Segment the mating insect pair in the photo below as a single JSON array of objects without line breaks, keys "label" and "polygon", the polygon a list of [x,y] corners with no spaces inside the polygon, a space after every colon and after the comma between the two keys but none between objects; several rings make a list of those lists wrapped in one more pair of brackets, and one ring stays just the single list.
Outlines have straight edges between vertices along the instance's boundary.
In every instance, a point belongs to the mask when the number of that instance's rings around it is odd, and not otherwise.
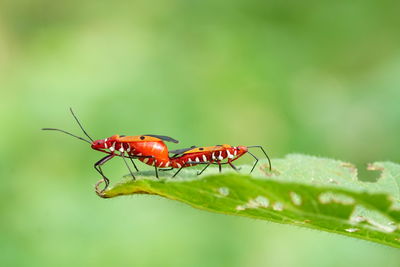
[{"label": "mating insect pair", "polygon": [[172,176],[174,177],[184,168],[202,164],[206,165],[198,174],[202,173],[212,164],[218,165],[220,173],[222,164],[228,164],[235,170],[239,170],[231,163],[248,152],[255,160],[255,162],[250,172],[252,172],[257,164],[259,159],[247,149],[252,148],[260,148],[267,158],[269,163],[269,167],[271,171],[271,163],[269,158],[262,146],[240,146],[220,145],[208,147],[193,147],[182,149],[169,151],[164,141],[169,142],[178,143],[178,141],[168,136],[150,134],[137,136],[114,135],[104,139],[94,140],[89,136],[72,110],[70,109],[73,116],[83,132],[91,141],[60,129],[52,128],[44,128],[41,130],[53,130],[62,132],[89,143],[93,149],[106,153],[107,155],[95,163],[94,167],[101,175],[105,183],[105,187],[103,191],[109,186],[109,180],[104,174],[101,167],[112,158],[117,156],[123,159],[133,179],[136,179],[126,159],[129,159],[136,171],[139,171],[133,159],[137,159],[148,165],[155,167],[155,174],[158,179],[158,167],[165,171],[175,169],[179,170]]}]

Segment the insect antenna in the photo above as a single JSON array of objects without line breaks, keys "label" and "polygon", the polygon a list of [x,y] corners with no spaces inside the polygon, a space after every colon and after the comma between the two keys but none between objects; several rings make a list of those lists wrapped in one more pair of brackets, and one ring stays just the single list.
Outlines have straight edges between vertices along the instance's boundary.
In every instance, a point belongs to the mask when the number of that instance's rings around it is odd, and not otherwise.
[{"label": "insect antenna", "polygon": [[42,130],[50,130],[59,131],[74,137],[89,143],[90,145],[91,143],[91,142],[81,137],[75,135],[63,130],[55,128],[42,128]]},{"label": "insect antenna", "polygon": [[95,141],[88,135],[88,134],[85,130],[76,116],[73,111],[71,107],[70,110],[70,111],[73,116],[80,127],[81,129],[88,138],[93,142]]},{"label": "insect antenna", "polygon": [[269,164],[269,169],[271,172],[272,168],[272,167],[270,159],[263,147],[261,146],[255,145],[257,146],[247,146],[247,148],[260,148],[265,155],[268,160]]}]

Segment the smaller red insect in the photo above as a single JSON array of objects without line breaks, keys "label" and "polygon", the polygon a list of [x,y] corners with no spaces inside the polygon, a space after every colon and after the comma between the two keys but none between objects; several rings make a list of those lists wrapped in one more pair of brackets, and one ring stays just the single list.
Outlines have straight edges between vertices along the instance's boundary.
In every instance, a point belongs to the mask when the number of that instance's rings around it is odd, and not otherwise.
[{"label": "smaller red insect", "polygon": [[168,149],[163,141],[178,143],[178,141],[170,137],[161,135],[151,135],[151,134],[136,136],[114,135],[108,138],[96,140],[94,140],[89,136],[74,113],[72,109],[70,109],[73,116],[83,132],[91,141],[60,129],[52,128],[44,128],[41,130],[52,130],[59,131],[84,141],[90,144],[92,149],[106,153],[107,155],[94,164],[94,168],[100,173],[105,183],[105,188],[101,191],[104,191],[109,185],[109,179],[104,174],[101,168],[103,164],[104,164],[115,156],[122,157],[134,181],[135,177],[125,158],[129,158],[135,169],[139,171],[133,160],[134,159],[138,159],[148,165],[154,166],[155,168],[156,177],[158,178],[158,173],[157,168],[162,167],[168,167],[167,164],[169,160],[168,155]]},{"label": "smaller red insect", "polygon": [[194,147],[177,150],[170,151],[170,153],[176,154],[170,158],[170,164],[169,164],[171,168],[180,168],[173,176],[174,177],[184,168],[201,164],[207,164],[198,174],[199,175],[203,173],[211,164],[215,164],[219,166],[219,170],[221,173],[221,168],[223,164],[228,164],[236,171],[240,170],[231,163],[241,157],[247,153],[249,154],[256,160],[250,172],[251,174],[256,166],[259,160],[254,154],[249,151],[249,148],[260,148],[268,160],[269,164],[269,170],[272,170],[270,158],[269,157],[262,146],[233,146],[225,144],[224,145],[220,145],[208,147]]}]

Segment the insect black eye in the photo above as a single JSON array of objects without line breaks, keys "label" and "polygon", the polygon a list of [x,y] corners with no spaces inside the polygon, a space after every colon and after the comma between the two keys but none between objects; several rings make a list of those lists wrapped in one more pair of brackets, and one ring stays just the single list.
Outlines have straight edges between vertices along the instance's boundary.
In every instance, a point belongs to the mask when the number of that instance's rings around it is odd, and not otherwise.
[{"label": "insect black eye", "polygon": [[144,136],[140,136],[140,139],[143,140],[146,138]]}]

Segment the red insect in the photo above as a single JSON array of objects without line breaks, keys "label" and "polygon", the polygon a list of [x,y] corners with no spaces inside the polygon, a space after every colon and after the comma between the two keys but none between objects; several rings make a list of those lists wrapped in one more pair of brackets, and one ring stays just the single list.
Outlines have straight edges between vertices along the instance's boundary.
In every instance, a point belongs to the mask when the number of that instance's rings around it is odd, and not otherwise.
[{"label": "red insect", "polygon": [[207,147],[194,147],[183,149],[171,151],[169,152],[176,154],[170,158],[170,163],[167,165],[173,168],[180,168],[173,176],[174,178],[183,168],[193,166],[200,164],[207,164],[198,174],[199,175],[205,171],[211,164],[217,164],[219,168],[220,173],[222,164],[229,164],[236,171],[240,170],[231,163],[244,155],[244,154],[249,153],[256,160],[250,172],[251,173],[253,171],[259,160],[255,155],[248,151],[249,148],[260,148],[267,158],[269,163],[269,168],[271,172],[271,163],[270,159],[262,146],[238,146],[234,147],[226,144],[222,145]]},{"label": "red insect", "polygon": [[128,164],[125,158],[129,158],[137,172],[138,170],[133,160],[134,159],[138,159],[147,164],[155,167],[156,176],[158,179],[158,174],[157,167],[168,167],[169,158],[168,155],[168,149],[163,141],[178,143],[178,141],[168,136],[156,135],[146,135],[134,136],[114,135],[106,139],[93,140],[84,129],[72,110],[71,108],[70,111],[83,132],[91,141],[60,129],[52,128],[44,128],[41,130],[56,130],[67,134],[89,143],[93,149],[109,154],[94,164],[94,168],[101,174],[106,185],[103,191],[109,186],[109,179],[104,174],[101,168],[101,166],[115,156],[122,157],[134,180],[135,177]]}]

